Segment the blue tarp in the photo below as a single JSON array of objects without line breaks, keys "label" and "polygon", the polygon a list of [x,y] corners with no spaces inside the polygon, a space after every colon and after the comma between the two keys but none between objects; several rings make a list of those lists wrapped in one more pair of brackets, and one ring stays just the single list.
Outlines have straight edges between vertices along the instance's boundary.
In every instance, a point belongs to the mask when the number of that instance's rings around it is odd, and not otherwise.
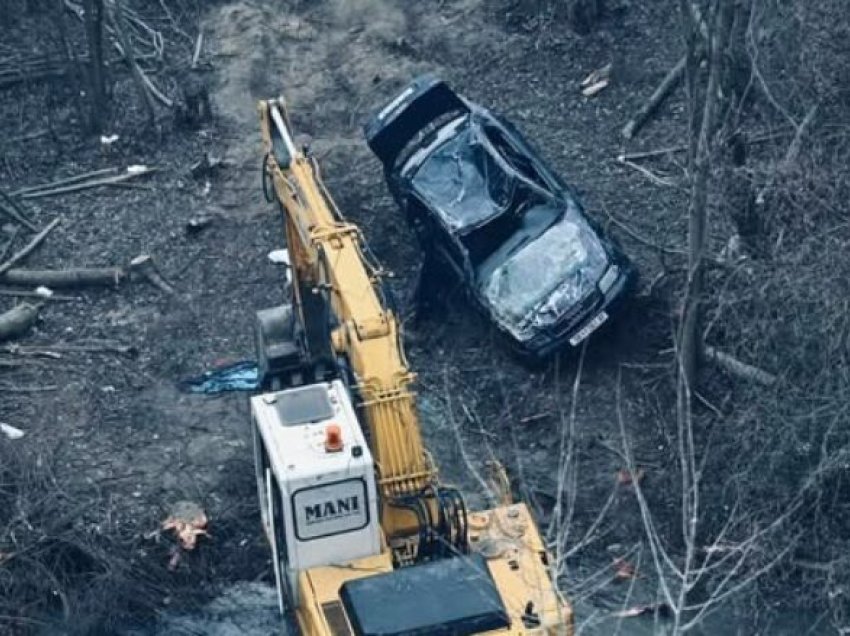
[{"label": "blue tarp", "polygon": [[241,361],[236,363],[204,372],[202,375],[184,380],[179,383],[179,387],[182,391],[191,393],[216,394],[228,391],[255,391],[259,386],[259,377],[257,364],[253,361]]}]

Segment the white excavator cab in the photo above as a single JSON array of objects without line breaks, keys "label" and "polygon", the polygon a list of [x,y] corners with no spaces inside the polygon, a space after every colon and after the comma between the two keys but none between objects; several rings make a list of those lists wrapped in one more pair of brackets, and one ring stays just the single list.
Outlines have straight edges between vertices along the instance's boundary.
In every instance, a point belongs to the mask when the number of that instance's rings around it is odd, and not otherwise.
[{"label": "white excavator cab", "polygon": [[281,612],[299,607],[297,576],[303,570],[325,565],[340,564],[381,553],[381,531],[379,521],[373,459],[343,383],[337,380],[261,394],[250,399],[257,480],[263,525],[272,548]]}]

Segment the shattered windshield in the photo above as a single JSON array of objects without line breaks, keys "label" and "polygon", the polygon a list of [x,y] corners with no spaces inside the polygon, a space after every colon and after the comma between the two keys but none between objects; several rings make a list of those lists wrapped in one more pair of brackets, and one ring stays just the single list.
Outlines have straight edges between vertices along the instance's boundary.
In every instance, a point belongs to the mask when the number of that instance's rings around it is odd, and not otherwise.
[{"label": "shattered windshield", "polygon": [[507,210],[512,202],[515,178],[504,170],[491,153],[478,125],[471,123],[459,131],[456,135],[434,151],[416,173],[412,181],[414,188],[431,204],[450,227],[457,229],[476,225]]},{"label": "shattered windshield", "polygon": [[495,269],[482,283],[484,295],[498,315],[516,327],[524,327],[537,310],[538,319],[546,317],[541,315],[549,312],[551,320],[556,320],[558,315],[574,304],[593,288],[607,267],[607,256],[597,238],[584,222],[572,215],[568,215],[535,240],[522,247]]}]

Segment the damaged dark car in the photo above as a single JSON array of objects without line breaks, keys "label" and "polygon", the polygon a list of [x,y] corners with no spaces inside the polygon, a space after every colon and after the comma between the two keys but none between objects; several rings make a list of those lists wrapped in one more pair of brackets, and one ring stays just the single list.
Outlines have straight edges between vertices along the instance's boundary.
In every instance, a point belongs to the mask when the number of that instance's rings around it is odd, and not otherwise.
[{"label": "damaged dark car", "polygon": [[574,348],[607,321],[615,306],[629,294],[636,277],[635,270],[618,247],[586,216],[576,196],[544,163],[538,154],[510,123],[457,94],[438,78],[428,75],[416,79],[369,120],[363,129],[369,146],[383,163],[390,191],[405,213],[428,259],[448,267],[464,284],[472,299],[521,350],[535,358],[544,357],[568,343]]}]

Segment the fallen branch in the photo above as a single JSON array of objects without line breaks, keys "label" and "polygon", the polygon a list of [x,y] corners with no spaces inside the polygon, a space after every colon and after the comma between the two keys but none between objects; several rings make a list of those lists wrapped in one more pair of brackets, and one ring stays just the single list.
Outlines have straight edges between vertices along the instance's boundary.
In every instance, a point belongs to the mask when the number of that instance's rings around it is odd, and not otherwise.
[{"label": "fallen branch", "polygon": [[203,45],[204,35],[202,29],[198,34],[191,62],[191,68],[196,68],[200,57]]},{"label": "fallen branch", "polygon": [[19,261],[29,255],[60,222],[61,218],[57,217],[35,236],[29,243],[16,253],[0,266],[0,274],[3,274],[9,270]]},{"label": "fallen branch", "polygon": [[121,6],[117,0],[106,0],[104,5],[113,30],[119,42],[114,43],[119,52],[123,54],[145,103],[148,114],[149,121],[152,126],[156,123],[156,110],[153,100],[150,79],[146,81],[146,77],[136,61],[132,45],[126,34],[124,26],[124,19]]},{"label": "fallen branch", "polygon": [[730,374],[745,380],[757,383],[766,386],[773,385],[777,380],[776,376],[756,367],[743,362],[734,357],[711,346],[706,345],[703,352],[706,360],[713,362]]},{"label": "fallen branch", "polygon": [[66,178],[61,179],[48,183],[22,188],[10,193],[11,197],[19,196],[33,192],[51,189],[58,187],[81,182],[91,178],[105,175],[115,173],[118,168],[107,168],[85,173]]},{"label": "fallen branch", "polygon": [[82,301],[83,297],[67,296],[52,294],[48,296],[35,291],[16,290],[8,289],[0,289],[0,296],[31,298],[37,298],[46,301],[63,302],[78,301]]},{"label": "fallen branch", "polygon": [[49,135],[51,131],[47,129],[44,129],[37,131],[18,136],[5,139],[6,143],[17,143],[25,141],[29,141],[41,138]]},{"label": "fallen branch", "polygon": [[21,195],[22,199],[32,199],[74,192],[106,185],[112,185],[154,172],[156,168],[147,168],[137,171],[125,173],[111,177],[90,180],[72,185],[69,185],[56,188],[39,190]]},{"label": "fallen branch", "polygon": [[12,198],[0,189],[0,199],[2,199],[2,203],[0,203],[0,210],[9,217],[34,232],[38,232],[38,227],[27,218],[23,209]]},{"label": "fallen branch", "polygon": [[603,210],[610,221],[619,227],[635,240],[656,250],[663,253],[681,255],[685,253],[683,250],[660,245],[652,241],[638,233],[625,223],[617,218],[603,205]]},{"label": "fallen branch", "polygon": [[648,178],[652,182],[657,185],[671,187],[675,187],[677,184],[673,181],[669,179],[661,177],[652,172],[652,171],[621,156],[618,162],[622,165],[627,166],[639,172]]},{"label": "fallen branch", "polygon": [[15,285],[33,287],[44,286],[50,288],[64,288],[94,286],[118,286],[126,276],[126,272],[122,268],[111,267],[107,268],[76,268],[61,270],[42,270],[12,269],[5,272],[0,278],[0,282]]},{"label": "fallen branch", "polygon": [[790,144],[783,158],[774,171],[772,171],[767,182],[758,192],[756,196],[756,204],[759,206],[764,206],[767,192],[772,188],[780,176],[787,176],[791,174],[792,169],[798,158],[802,147],[803,137],[811,127],[815,119],[820,104],[815,104],[809,110],[803,120],[797,128]]},{"label": "fallen branch", "polygon": [[130,270],[143,278],[162,291],[171,296],[177,296],[177,293],[173,286],[164,279],[157,269],[151,256],[146,254],[135,257],[130,264]]},{"label": "fallen branch", "polygon": [[13,247],[18,235],[20,232],[20,227],[16,226],[13,230],[7,241],[7,242],[0,253],[0,261],[4,261]]},{"label": "fallen branch", "polygon": [[630,140],[654,113],[660,105],[673,90],[683,79],[685,71],[687,57],[683,55],[673,68],[667,74],[646,102],[642,105],[634,116],[626,123],[621,132],[622,136]]},{"label": "fallen branch", "polygon": [[40,305],[32,305],[27,303],[23,303],[0,315],[0,340],[8,339],[23,334],[34,324],[38,317]]},{"label": "fallen branch", "polygon": [[0,384],[0,392],[17,393],[46,392],[59,390],[57,385],[35,386],[18,386],[7,384]]},{"label": "fallen branch", "polygon": [[136,347],[131,345],[126,345],[118,341],[110,340],[94,340],[89,342],[75,343],[59,343],[44,345],[7,345],[0,348],[1,352],[24,356],[43,356],[55,359],[61,357],[60,353],[110,353],[124,355],[135,355],[138,351]]},{"label": "fallen branch", "polygon": [[[679,145],[644,151],[640,151],[629,153],[622,153],[616,156],[617,162],[632,161],[653,158],[670,154],[684,152],[690,149],[688,145]],[[759,144],[774,140],[780,137],[790,134],[790,132],[783,132],[772,132],[755,135],[747,139],[747,145],[752,145]],[[721,139],[721,143],[728,143],[728,137]]]}]

